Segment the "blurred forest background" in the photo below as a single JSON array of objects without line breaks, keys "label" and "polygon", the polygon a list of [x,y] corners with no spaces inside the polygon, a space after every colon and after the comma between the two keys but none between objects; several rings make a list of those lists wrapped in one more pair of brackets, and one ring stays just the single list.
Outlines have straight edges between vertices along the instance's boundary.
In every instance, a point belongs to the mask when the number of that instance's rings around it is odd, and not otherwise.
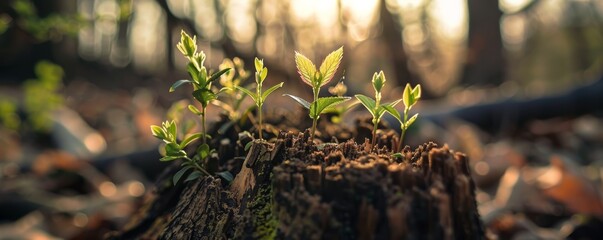
[{"label": "blurred forest background", "polygon": [[[149,126],[165,119],[173,102],[188,97],[184,90],[168,94],[169,86],[176,80],[186,78],[185,60],[175,48],[182,29],[197,35],[201,48],[209,57],[205,64],[216,70],[224,58],[241,57],[250,69],[253,57],[263,58],[269,70],[268,85],[285,81],[283,92],[310,97],[310,90],[302,86],[295,68],[294,51],[298,51],[316,61],[340,46],[344,46],[344,58],[336,79],[343,79],[349,88],[348,95],[371,92],[370,78],[375,71],[384,70],[390,86],[384,96],[400,97],[404,83],[421,84],[426,102],[419,106],[421,114],[510,99],[535,99],[592,83],[603,75],[603,1],[593,0],[77,0],[50,1],[42,0],[6,0],[0,2],[0,221],[0,237],[33,233],[48,237],[85,238],[119,228],[136,206],[137,201],[162,168],[155,157],[158,141],[151,136]],[[470,125],[454,125],[463,131],[458,140],[428,132],[426,138],[449,142],[470,154],[484,177],[495,167],[477,163],[485,159],[487,145],[502,138],[486,137]],[[589,118],[579,126],[600,126],[591,131],[603,133],[601,120]],[[294,104],[288,99],[272,97],[275,106]],[[544,128],[558,129],[558,125],[545,123]],[[536,135],[551,133],[536,127]],[[509,165],[504,163],[498,175],[497,180]],[[603,149],[599,141],[596,150]]]}]

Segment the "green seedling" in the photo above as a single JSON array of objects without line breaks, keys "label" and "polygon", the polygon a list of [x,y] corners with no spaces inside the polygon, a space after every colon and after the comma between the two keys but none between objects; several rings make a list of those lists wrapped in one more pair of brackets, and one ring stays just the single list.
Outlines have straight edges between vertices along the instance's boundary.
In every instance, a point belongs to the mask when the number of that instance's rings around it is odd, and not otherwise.
[{"label": "green seedling", "polygon": [[222,126],[217,132],[222,133],[232,126],[239,127],[244,119],[245,114],[253,109],[253,106],[249,108],[242,113],[240,109],[244,100],[247,95],[237,88],[237,87],[242,85],[250,76],[250,71],[245,70],[243,61],[239,58],[235,57],[232,60],[227,58],[223,60],[219,67],[220,70],[232,68],[232,70],[222,75],[219,81],[222,87],[220,90],[221,93],[216,100],[212,101],[213,104],[223,109],[226,113],[230,121]]},{"label": "green seedling", "polygon": [[418,101],[421,97],[421,87],[419,83],[413,88],[411,88],[410,84],[407,84],[404,90],[402,99],[405,106],[404,111],[402,117],[400,114],[395,108],[391,107],[386,107],[386,111],[396,118],[400,124],[401,131],[398,148],[395,152],[399,152],[403,149],[403,145],[404,137],[406,130],[414,123],[418,116],[418,113],[413,115],[412,117],[408,118],[409,112],[411,109]]},{"label": "green seedling", "polygon": [[392,108],[399,103],[402,99],[389,103],[381,104],[381,91],[383,86],[385,85],[386,79],[383,72],[381,71],[378,73],[374,73],[372,80],[372,84],[375,91],[375,99],[373,99],[364,95],[360,94],[354,95],[365,107],[369,111],[372,116],[373,129],[372,134],[372,140],[371,145],[374,149],[376,142],[376,132],[380,121],[382,117],[388,108]]},{"label": "green seedling", "polygon": [[[179,143],[177,139],[178,131],[176,123],[174,120],[164,122],[161,126],[151,125],[152,134],[165,142],[165,156],[159,160],[164,161],[172,161],[178,159],[185,159],[181,169],[174,175],[173,180],[174,185],[190,170],[195,170],[187,176],[186,181],[193,180],[203,175],[211,175],[203,166],[207,162],[210,156],[215,153],[215,149],[211,149],[207,143],[208,136],[206,130],[206,108],[211,101],[217,98],[217,93],[212,90],[212,82],[220,78],[220,76],[230,71],[230,68],[223,69],[211,75],[203,65],[206,58],[205,54],[201,51],[197,53],[196,35],[192,39],[186,32],[181,31],[181,41],[176,45],[180,51],[189,61],[187,68],[191,80],[186,79],[176,81],[171,87],[169,91],[172,92],[177,88],[185,84],[191,84],[193,88],[192,96],[202,105],[201,111],[193,105],[188,104],[188,109],[195,114],[201,117],[201,132],[188,135]],[[193,159],[189,158],[184,150],[189,144],[200,138],[204,141],[197,149]],[[226,179],[233,179],[226,173],[216,173]]]},{"label": "green seedling", "polygon": [[250,96],[254,101],[257,108],[258,114],[258,121],[259,139],[263,139],[262,132],[262,108],[265,101],[268,96],[274,91],[279,88],[283,87],[283,82],[275,85],[269,88],[264,92],[262,91],[263,83],[267,76],[268,70],[264,65],[262,60],[255,58],[255,65],[256,71],[255,76],[256,88],[256,92],[254,93],[247,89],[236,85],[236,89],[237,89]]},{"label": "green seedling", "polygon": [[182,167],[173,177],[173,184],[176,185],[183,175],[190,170],[196,170],[190,174],[185,181],[193,180],[203,175],[204,174],[208,176],[210,175],[202,165],[211,154],[215,152],[215,150],[210,148],[207,144],[200,145],[197,149],[197,153],[193,159],[189,158],[184,150],[189,144],[203,136],[202,133],[191,134],[186,137],[180,142],[177,141],[178,131],[176,123],[172,120],[163,122],[161,126],[152,125],[151,130],[153,135],[165,143],[165,156],[160,159],[160,161],[171,161],[179,159],[185,159],[185,163],[182,163]]},{"label": "green seedling", "polygon": [[[359,104],[360,102],[356,100],[349,102],[349,104],[340,104],[332,106],[324,110],[324,113],[329,113],[333,115],[330,120],[334,123],[341,123],[345,114],[350,110]],[[329,93],[339,97],[343,97],[347,92],[347,88],[342,80],[338,84],[328,89]]]},{"label": "green seedling", "polygon": [[343,56],[343,47],[340,48],[330,53],[323,61],[318,70],[310,60],[299,52],[295,52],[295,60],[298,72],[303,82],[312,87],[313,93],[313,100],[311,103],[297,96],[286,94],[285,95],[290,97],[300,104],[309,111],[310,118],[313,120],[311,132],[311,139],[313,139],[315,134],[317,122],[320,116],[327,108],[346,101],[350,99],[350,97],[336,96],[319,98],[320,88],[332,80]]},{"label": "green seedling", "polygon": [[230,68],[223,69],[209,76],[207,69],[203,65],[206,57],[203,51],[197,52],[196,35],[192,39],[186,32],[182,31],[181,34],[181,40],[176,46],[189,62],[187,66],[187,70],[192,80],[186,79],[176,81],[170,88],[170,92],[173,92],[175,89],[184,84],[191,84],[193,88],[192,96],[201,104],[202,109],[200,110],[192,104],[188,106],[189,110],[195,114],[201,117],[202,140],[205,145],[207,136],[206,129],[206,109],[209,103],[217,98],[217,93],[212,90],[212,82],[220,78],[220,76],[230,71]]}]

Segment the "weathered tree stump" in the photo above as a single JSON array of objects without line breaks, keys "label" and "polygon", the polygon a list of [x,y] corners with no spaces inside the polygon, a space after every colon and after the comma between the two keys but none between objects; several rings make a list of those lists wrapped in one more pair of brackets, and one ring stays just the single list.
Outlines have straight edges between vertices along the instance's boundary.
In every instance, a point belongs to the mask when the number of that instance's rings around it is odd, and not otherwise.
[{"label": "weathered tree stump", "polygon": [[[480,239],[484,237],[483,227],[477,211],[474,192],[475,188],[469,173],[468,162],[464,154],[453,152],[447,146],[438,147],[433,143],[424,144],[412,152],[408,147],[404,149],[402,158],[393,158],[383,149],[375,149],[373,154],[367,144],[358,144],[353,141],[337,144],[314,144],[306,134],[281,133],[275,143],[255,141],[234,180],[230,185],[219,178],[205,177],[188,183],[183,187],[174,187],[161,190],[149,201],[139,217],[122,232],[111,237],[115,239],[136,238],[186,239]],[[164,203],[165,207],[157,207],[158,202]]]}]

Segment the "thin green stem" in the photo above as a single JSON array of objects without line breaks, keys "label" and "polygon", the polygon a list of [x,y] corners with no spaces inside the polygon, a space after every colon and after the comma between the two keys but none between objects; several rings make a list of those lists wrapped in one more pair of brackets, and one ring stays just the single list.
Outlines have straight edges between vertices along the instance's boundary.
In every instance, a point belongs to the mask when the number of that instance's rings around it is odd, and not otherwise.
[{"label": "thin green stem", "polygon": [[407,126],[405,126],[408,118],[408,110],[409,109],[405,108],[404,113],[404,119],[402,123],[401,124],[401,132],[399,140],[399,145],[397,151],[398,152],[402,151],[404,146],[403,144],[404,138],[404,137],[406,130]]},{"label": "thin green stem", "polygon": [[[371,149],[373,149],[375,147],[376,143],[376,133],[378,126],[378,124],[380,120],[380,116],[375,116],[377,117],[373,119],[373,129],[372,136]],[[377,112],[380,107],[381,93],[377,91],[376,90],[375,103],[375,107],[374,112],[377,113]]]},{"label": "thin green stem", "polygon": [[372,135],[371,150],[372,152],[372,150],[375,146],[376,142],[376,133],[378,126],[378,121],[373,121],[373,128]]},{"label": "thin green stem", "polygon": [[207,143],[206,138],[207,140],[206,125],[206,118],[205,116],[206,110],[205,106],[203,109],[202,107],[201,120],[202,121],[201,128],[202,128],[201,130],[203,135],[202,138],[202,143],[205,144]]},{"label": "thin green stem", "polygon": [[[319,87],[315,87],[317,88],[313,88],[314,101],[312,103],[315,110],[318,109],[318,102],[317,102],[319,91]],[[313,140],[315,135],[316,127],[317,125],[318,115],[314,116],[312,116],[313,120],[313,122],[311,132],[311,140]]]},{"label": "thin green stem", "polygon": [[262,108],[263,104],[262,93],[262,82],[259,75],[257,73],[256,76],[256,82],[257,86],[256,88],[257,102],[256,102],[258,109],[257,108],[258,113],[258,117],[259,119],[258,123],[259,139],[263,140],[261,139],[263,139],[262,131],[263,133],[262,126]]},{"label": "thin green stem", "polygon": [[262,126],[262,105],[264,104],[260,104],[258,107],[258,114],[259,122],[258,120],[259,137],[261,139],[263,139],[262,131],[263,133]]},{"label": "thin green stem", "polygon": [[198,163],[186,156],[184,158],[188,161],[192,163],[198,171],[199,171],[207,175],[207,176],[211,176],[211,174],[206,170],[198,164]]},{"label": "thin green stem", "polygon": [[401,132],[399,140],[399,144],[398,148],[396,152],[401,152],[403,149],[403,145],[404,137],[406,130],[403,125],[402,127],[401,125]]}]

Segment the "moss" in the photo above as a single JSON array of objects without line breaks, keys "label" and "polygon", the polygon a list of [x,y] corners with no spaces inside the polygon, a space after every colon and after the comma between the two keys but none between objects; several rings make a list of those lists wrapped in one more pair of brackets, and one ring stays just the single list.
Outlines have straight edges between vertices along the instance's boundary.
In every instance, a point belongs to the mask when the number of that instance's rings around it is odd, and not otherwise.
[{"label": "moss", "polygon": [[251,211],[252,220],[253,224],[253,233],[252,235],[254,239],[275,239],[277,231],[278,223],[279,223],[275,213],[274,212],[273,192],[273,188],[271,184],[267,184],[260,187],[257,192],[253,201],[249,203],[248,207]]}]

